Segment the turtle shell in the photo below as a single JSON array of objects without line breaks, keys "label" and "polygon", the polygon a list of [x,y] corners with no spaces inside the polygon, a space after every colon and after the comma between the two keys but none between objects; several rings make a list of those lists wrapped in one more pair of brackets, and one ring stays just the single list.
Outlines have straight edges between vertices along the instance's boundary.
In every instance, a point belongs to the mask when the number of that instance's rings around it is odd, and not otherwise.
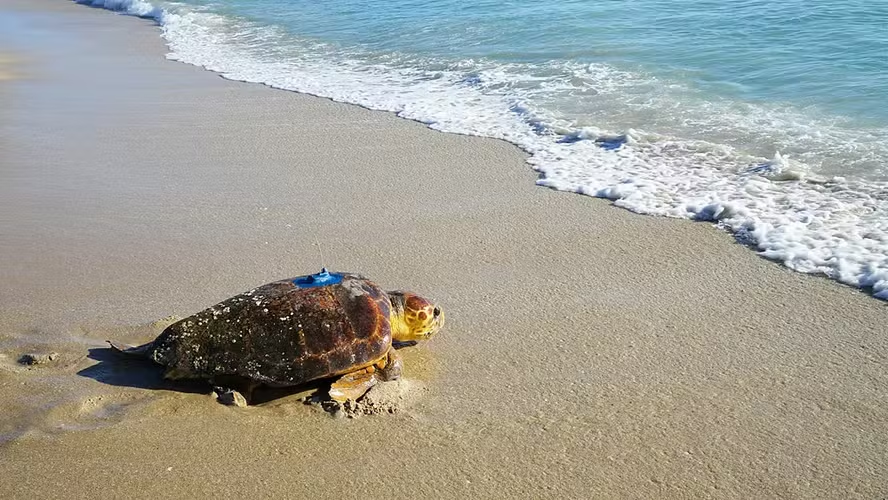
[{"label": "turtle shell", "polygon": [[272,282],[231,298],[169,326],[154,342],[148,357],[168,367],[167,376],[171,378],[203,378],[212,380],[229,377],[240,377],[274,386],[290,386],[321,378],[347,373],[374,363],[387,353],[391,346],[390,301],[385,292],[372,282],[358,275],[343,273],[327,273],[325,269],[319,274]]}]

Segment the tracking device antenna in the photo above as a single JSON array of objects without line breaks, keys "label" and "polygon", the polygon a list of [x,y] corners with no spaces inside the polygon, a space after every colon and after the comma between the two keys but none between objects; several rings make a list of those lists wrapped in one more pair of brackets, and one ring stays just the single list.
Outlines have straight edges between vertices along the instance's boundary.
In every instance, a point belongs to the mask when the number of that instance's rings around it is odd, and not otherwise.
[{"label": "tracking device antenna", "polygon": [[315,244],[319,256],[319,260],[321,265],[322,270],[326,271],[326,263],[324,255],[319,241],[317,237],[317,235],[314,236]]}]

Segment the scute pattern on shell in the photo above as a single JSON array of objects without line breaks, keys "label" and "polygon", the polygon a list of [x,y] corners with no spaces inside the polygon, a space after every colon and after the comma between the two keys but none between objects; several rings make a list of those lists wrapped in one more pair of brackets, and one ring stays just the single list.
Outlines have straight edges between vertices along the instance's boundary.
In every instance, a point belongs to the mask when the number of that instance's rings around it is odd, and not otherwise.
[{"label": "scute pattern on shell", "polygon": [[372,282],[355,275],[345,275],[341,283],[309,288],[299,288],[292,279],[273,282],[231,298],[170,326],[155,341],[149,357],[169,368],[168,373],[174,378],[191,378],[240,377],[275,386],[296,385],[320,378],[338,375],[372,364],[386,354],[391,345],[390,302],[386,294]]}]

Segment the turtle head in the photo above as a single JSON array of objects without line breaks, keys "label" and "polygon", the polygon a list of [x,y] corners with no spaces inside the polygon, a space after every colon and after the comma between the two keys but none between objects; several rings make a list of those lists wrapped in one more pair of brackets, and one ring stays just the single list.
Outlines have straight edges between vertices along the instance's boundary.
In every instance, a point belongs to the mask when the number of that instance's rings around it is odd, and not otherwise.
[{"label": "turtle head", "polygon": [[440,307],[427,299],[412,293],[399,291],[388,292],[392,307],[391,316],[392,339],[399,342],[407,342],[428,339],[438,331],[444,324],[444,314]]}]

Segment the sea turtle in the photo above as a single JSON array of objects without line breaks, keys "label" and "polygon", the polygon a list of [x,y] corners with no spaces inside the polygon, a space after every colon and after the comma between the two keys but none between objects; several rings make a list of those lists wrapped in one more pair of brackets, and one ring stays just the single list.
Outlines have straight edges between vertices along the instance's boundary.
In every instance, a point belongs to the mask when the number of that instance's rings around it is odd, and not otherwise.
[{"label": "sea turtle", "polygon": [[356,400],[380,380],[394,380],[401,376],[401,361],[391,342],[409,342],[428,339],[440,329],[444,322],[444,313],[432,302],[415,294],[401,291],[385,292],[374,283],[357,274],[329,272],[323,268],[320,273],[268,283],[226,300],[169,326],[153,342],[137,347],[125,346],[109,341],[113,348],[124,353],[142,356],[166,367],[165,377],[169,379],[205,379],[216,385],[240,389],[248,399],[253,388],[263,384],[275,387],[295,386],[320,378],[339,377],[331,386],[330,397],[337,401]]}]

